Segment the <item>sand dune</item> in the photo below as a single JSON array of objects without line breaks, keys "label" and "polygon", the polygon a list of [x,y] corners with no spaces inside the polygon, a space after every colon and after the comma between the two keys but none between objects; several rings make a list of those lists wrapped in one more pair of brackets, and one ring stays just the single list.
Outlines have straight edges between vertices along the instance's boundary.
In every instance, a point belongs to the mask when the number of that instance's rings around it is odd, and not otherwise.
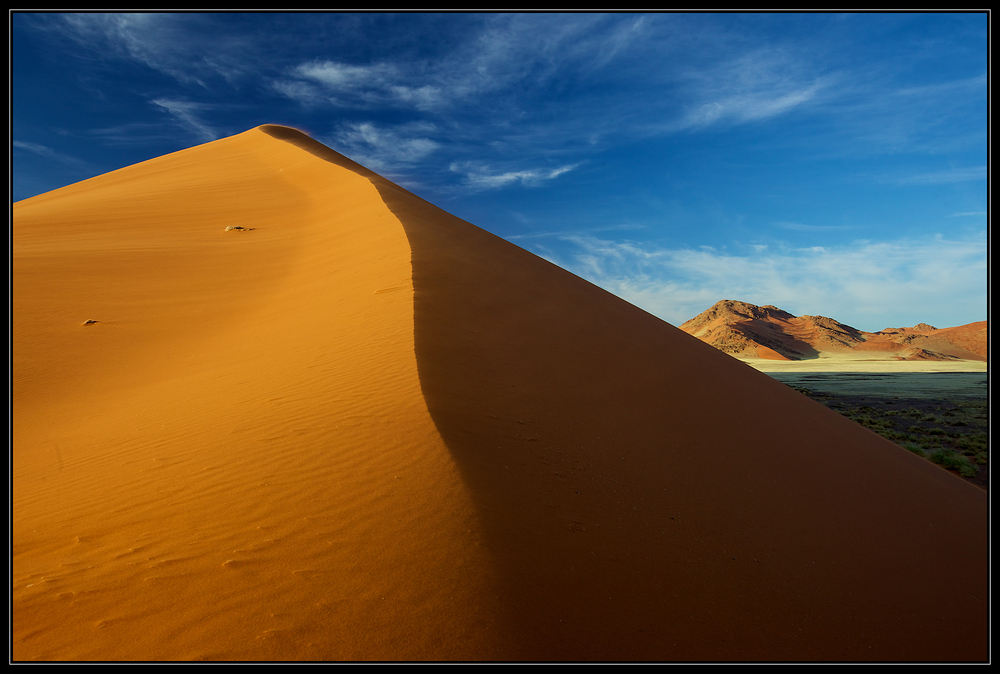
[{"label": "sand dune", "polygon": [[12,656],[17,660],[984,660],[988,657],[988,525],[985,493],[664,322],[517,247],[459,220],[290,128],[265,126],[19,202],[13,210]]}]

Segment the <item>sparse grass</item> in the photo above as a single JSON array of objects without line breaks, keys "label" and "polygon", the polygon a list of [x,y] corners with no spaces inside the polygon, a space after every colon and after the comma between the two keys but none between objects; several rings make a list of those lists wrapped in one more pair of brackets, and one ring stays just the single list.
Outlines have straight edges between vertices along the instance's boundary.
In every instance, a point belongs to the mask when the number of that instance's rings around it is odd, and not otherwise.
[{"label": "sparse grass", "polygon": [[933,454],[930,458],[933,462],[938,464],[945,468],[957,471],[965,477],[974,477],[978,472],[978,467],[970,462],[968,458],[961,454],[957,454],[953,449],[941,449]]},{"label": "sparse grass", "polygon": [[913,399],[900,401],[898,397],[881,399],[871,396],[818,394],[805,388],[796,387],[797,390],[908,450],[964,477],[988,490],[989,443],[988,437],[988,402],[974,400],[932,401]]}]

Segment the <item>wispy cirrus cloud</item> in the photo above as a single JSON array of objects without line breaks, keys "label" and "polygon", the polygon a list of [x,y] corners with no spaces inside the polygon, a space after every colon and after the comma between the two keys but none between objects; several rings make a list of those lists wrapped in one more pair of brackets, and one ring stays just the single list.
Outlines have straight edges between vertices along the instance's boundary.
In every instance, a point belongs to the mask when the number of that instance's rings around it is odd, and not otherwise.
[{"label": "wispy cirrus cloud", "polygon": [[337,106],[351,106],[365,108],[388,106],[412,107],[418,110],[428,110],[438,108],[445,96],[440,87],[434,84],[412,85],[413,80],[419,81],[419,77],[402,64],[382,63],[359,65],[330,61],[317,61],[298,65],[290,73],[291,77],[277,80],[272,85],[279,93],[308,104],[326,103]]},{"label": "wispy cirrus cloud", "polygon": [[[465,185],[476,190],[539,184],[569,170],[608,138],[630,139],[769,120],[810,105],[829,94],[834,77],[814,75],[797,54],[778,49],[747,50],[736,47],[704,53],[695,66],[664,60],[664,53],[681,53],[693,43],[685,28],[686,19],[645,15],[552,15],[514,14],[489,16],[455,38],[453,47],[429,57],[364,60],[325,59],[299,62],[272,81],[272,90],[313,110],[323,106],[364,113],[391,110],[452,129],[451,136],[438,146],[457,150],[448,159],[452,171],[464,175]],[[566,158],[556,169],[543,169],[517,160],[558,147]],[[476,153],[479,163],[458,158]],[[663,66],[650,69],[651,60]]]},{"label": "wispy cirrus cloud", "polygon": [[785,93],[777,92],[759,92],[735,93],[723,98],[699,104],[685,115],[677,126],[683,129],[702,129],[716,124],[735,123],[747,123],[767,119],[781,115],[812,99],[821,86],[817,84]]},{"label": "wispy cirrus cloud", "polygon": [[[544,148],[556,148],[570,140],[583,149],[593,146],[576,131],[580,128],[573,115],[555,123],[551,116],[558,113],[549,102],[539,103],[551,95],[551,86],[566,87],[627,56],[643,36],[648,18],[593,15],[563,15],[507,14],[478,17],[464,31],[456,35],[452,45],[429,56],[352,61],[330,59],[302,61],[272,80],[271,89],[313,111],[328,107],[361,119],[341,122],[326,137],[354,156],[362,156],[372,165],[388,171],[412,169],[422,159],[434,153],[436,166],[462,176],[462,185],[473,190],[539,185],[571,170],[580,162],[569,157],[556,166],[540,167],[535,157]],[[592,138],[598,127],[616,127],[609,122],[585,125]]]},{"label": "wispy cirrus cloud", "polygon": [[939,185],[983,180],[987,179],[987,166],[974,166],[972,167],[959,167],[890,178],[886,180],[902,185]]},{"label": "wispy cirrus cloud", "polygon": [[[837,83],[836,94],[823,103],[828,124],[825,133],[834,133],[840,140],[835,154],[850,156],[904,153],[940,155],[973,147],[985,147],[986,137],[984,112],[987,108],[987,81],[985,76],[963,77],[917,86],[904,82],[899,74],[883,65],[879,68],[865,72],[863,77],[850,71]],[[982,132],[965,122],[983,115]]]},{"label": "wispy cirrus cloud", "polygon": [[[982,82],[962,81],[915,87],[893,71],[874,73],[852,57],[837,58],[836,40],[844,36],[823,22],[800,24],[816,31],[806,37],[792,32],[771,33],[759,40],[752,31],[761,27],[751,19],[700,21],[686,15],[502,14],[473,17],[432,51],[393,56],[382,52],[365,52],[358,58],[300,59],[271,80],[271,90],[314,111],[330,105],[340,114],[367,115],[371,124],[399,123],[400,119],[431,121],[450,130],[448,139],[429,137],[439,144],[435,160],[465,171],[467,186],[477,189],[537,183],[545,178],[534,165],[516,165],[516,157],[537,156],[557,148],[568,166],[617,143],[682,134],[688,137],[716,129],[763,125],[791,117],[809,122],[809,136],[777,134],[768,141],[809,153],[894,151],[939,142],[921,133],[931,122],[912,109],[960,94],[962,100]],[[465,168],[469,156],[477,157],[488,169]],[[923,180],[947,180],[946,175],[927,176]]]},{"label": "wispy cirrus cloud", "polygon": [[553,79],[578,78],[584,72],[602,68],[627,51],[642,32],[646,19],[638,17],[622,20],[613,16],[591,15],[569,15],[501,14],[486,16],[467,31],[454,36],[454,47],[443,54],[408,59],[355,62],[329,59],[305,61],[290,68],[271,84],[275,90],[295,100],[312,105],[323,102],[333,105],[388,106],[441,113],[474,108],[502,94],[510,104],[492,112],[507,114],[521,106],[534,92],[543,91]]},{"label": "wispy cirrus cloud", "polygon": [[798,58],[779,49],[759,49],[722,58],[710,65],[688,70],[682,74],[680,89],[686,101],[685,110],[678,119],[668,125],[677,130],[698,130],[717,125],[741,124],[765,120],[786,114],[813,101],[832,87],[836,78],[829,75],[817,75],[803,65]]},{"label": "wispy cirrus cloud", "polygon": [[219,78],[231,82],[255,72],[259,64],[254,57],[254,42],[234,31],[220,30],[218,26],[198,20],[198,16],[181,13],[141,12],[108,13],[102,12],[51,14],[42,26],[46,32],[72,41],[93,60],[103,60],[112,57],[137,63],[164,74],[180,83],[209,87],[211,81]]},{"label": "wispy cirrus cloud", "polygon": [[781,221],[774,223],[774,226],[790,231],[809,232],[823,232],[844,231],[858,229],[858,226],[852,225],[823,225],[798,222]]},{"label": "wispy cirrus cloud", "polygon": [[[552,246],[537,250],[541,255],[678,326],[721,299],[736,299],[763,304],[775,304],[794,313],[824,313],[861,329],[874,330],[894,325],[909,325],[925,320],[961,322],[959,316],[986,315],[986,284],[987,251],[985,237],[951,238],[941,236],[880,242],[859,240],[849,244],[805,248],[750,246],[735,252],[708,247],[672,248],[586,236],[560,237],[570,245],[562,254],[554,254]],[[932,317],[924,315],[931,305],[940,312]]]},{"label": "wispy cirrus cloud", "polygon": [[341,148],[353,158],[369,168],[379,171],[388,171],[409,168],[440,148],[440,143],[430,137],[436,132],[434,125],[426,122],[415,122],[392,126],[379,125],[371,122],[346,123],[329,139],[330,145]]},{"label": "wispy cirrus cloud", "polygon": [[191,133],[201,142],[207,142],[219,138],[220,134],[202,119],[201,113],[209,108],[206,105],[192,102],[162,98],[151,100],[152,105],[169,114],[174,120]]},{"label": "wispy cirrus cloud", "polygon": [[527,186],[536,186],[546,181],[552,180],[574,169],[577,165],[566,165],[548,169],[495,170],[488,166],[478,162],[470,162],[455,162],[450,165],[450,170],[463,175],[468,185],[474,188],[485,189],[495,189],[517,183]]},{"label": "wispy cirrus cloud", "polygon": [[[451,21],[429,17],[419,24],[434,37],[427,48],[392,32],[402,20],[391,16],[319,15],[308,19],[317,29],[291,46],[243,16],[154,13],[82,13],[51,15],[46,27],[71,39],[96,62],[111,55],[145,65],[178,81],[210,92],[215,84],[254,83],[312,110],[325,105],[357,112],[390,109],[424,115],[439,115],[465,128],[478,127],[488,139],[521,144],[567,142],[567,127],[575,138],[628,138],[698,131],[764,122],[807,110],[823,116],[829,128],[858,136],[850,147],[891,149],[945,142],[949,114],[927,117],[929,107],[946,112],[985,85],[980,77],[915,85],[886,70],[875,73],[866,61],[864,73],[850,57],[833,58],[844,35],[829,28],[836,20],[795,21],[797,27],[808,31],[760,32],[765,23],[738,15],[715,18],[667,14],[550,14],[518,13],[463,15]],[[407,42],[407,50],[363,48],[365,29],[379,34],[379,45]],[[465,139],[470,145],[484,142],[482,137]]]},{"label": "wispy cirrus cloud", "polygon": [[719,97],[695,105],[684,114],[673,126],[679,130],[701,130],[712,126],[750,123],[770,119],[787,113],[813,99],[823,86],[819,82],[788,89],[784,88],[727,92],[720,93]]},{"label": "wispy cirrus cloud", "polygon": [[13,140],[11,144],[13,148],[25,151],[44,158],[54,160],[64,164],[75,165],[81,165],[85,163],[77,158],[55,150],[45,145],[27,141]]}]

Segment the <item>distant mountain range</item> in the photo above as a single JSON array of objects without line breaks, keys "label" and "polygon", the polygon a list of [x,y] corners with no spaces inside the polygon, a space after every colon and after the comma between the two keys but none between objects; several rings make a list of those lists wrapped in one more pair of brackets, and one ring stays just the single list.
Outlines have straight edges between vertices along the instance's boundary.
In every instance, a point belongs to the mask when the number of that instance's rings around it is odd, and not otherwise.
[{"label": "distant mountain range", "polygon": [[681,325],[682,330],[723,351],[737,357],[783,360],[801,360],[848,352],[869,352],[873,355],[895,360],[987,360],[987,320],[960,326],[940,329],[925,323],[903,328],[887,328],[877,332],[865,332],[823,316],[795,316],[773,305],[759,306],[739,301],[721,300],[709,309]]}]

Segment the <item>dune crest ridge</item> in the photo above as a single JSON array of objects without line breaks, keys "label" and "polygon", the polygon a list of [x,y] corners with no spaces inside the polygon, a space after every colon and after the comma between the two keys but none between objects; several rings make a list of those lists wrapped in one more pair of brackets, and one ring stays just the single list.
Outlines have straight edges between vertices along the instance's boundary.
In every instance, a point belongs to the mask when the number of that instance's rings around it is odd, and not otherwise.
[{"label": "dune crest ridge", "polygon": [[[428,203],[291,128],[266,126],[20,202],[14,209],[14,654],[17,659],[844,660],[985,660],[988,655],[988,531],[986,494],[630,304]],[[960,587],[941,569],[962,569]]]}]

